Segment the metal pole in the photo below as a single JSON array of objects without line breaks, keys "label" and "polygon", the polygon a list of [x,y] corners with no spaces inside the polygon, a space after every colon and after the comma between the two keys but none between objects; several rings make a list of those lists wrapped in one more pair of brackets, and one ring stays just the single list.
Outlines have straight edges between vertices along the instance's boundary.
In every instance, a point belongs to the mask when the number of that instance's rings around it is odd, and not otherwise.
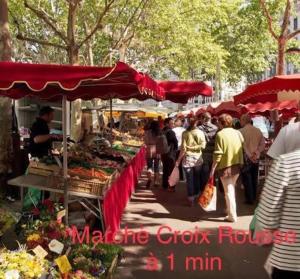
[{"label": "metal pole", "polygon": [[[111,145],[113,142],[113,125],[114,123],[113,118],[112,105],[113,107],[112,101],[112,97],[110,97],[110,135]],[[110,67],[112,67],[112,52],[110,49],[109,61],[110,59]]]},{"label": "metal pole", "polygon": [[68,118],[67,111],[68,113],[67,106],[67,100],[66,96],[63,96],[62,103],[62,117],[63,137],[63,172],[64,192],[64,204],[66,212],[65,224],[68,225],[68,180],[67,182],[68,174],[68,170],[67,143],[67,116]]},{"label": "metal pole", "polygon": [[110,98],[110,130],[111,144],[113,141],[113,126],[114,122],[113,119],[113,115],[112,106],[113,106],[112,102],[112,98]]}]

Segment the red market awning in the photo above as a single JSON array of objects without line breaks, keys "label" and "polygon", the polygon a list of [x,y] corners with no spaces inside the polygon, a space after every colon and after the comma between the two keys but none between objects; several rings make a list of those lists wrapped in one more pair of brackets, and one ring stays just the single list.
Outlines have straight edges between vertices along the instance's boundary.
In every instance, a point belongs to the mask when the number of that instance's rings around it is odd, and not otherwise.
[{"label": "red market awning", "polygon": [[206,112],[206,107],[203,107],[199,108],[196,112],[196,116],[200,115]]},{"label": "red market awning", "polygon": [[160,100],[164,100],[164,92],[153,79],[146,75],[138,72],[124,63],[120,62],[113,67],[72,66],[68,65],[42,64],[16,63],[12,62],[0,62],[0,95],[15,99],[17,99],[28,96],[48,100],[57,100],[62,98],[65,94],[70,102],[78,98],[86,100],[96,98],[104,99],[117,98],[125,100],[133,98],[144,100],[150,98]]},{"label": "red market awning", "polygon": [[274,102],[259,103],[253,104],[249,104],[243,105],[242,110],[244,113],[257,114],[265,115],[269,114],[269,112],[273,110],[277,110],[282,113],[285,114],[289,114],[289,115],[297,112],[299,107],[299,102],[296,100],[287,100],[289,101],[285,101],[279,102],[280,101]]},{"label": "red market awning", "polygon": [[235,105],[233,101],[225,101],[227,102],[223,102],[218,106],[214,109],[213,114],[217,116],[221,115],[221,114],[225,113],[229,114],[234,117],[240,117],[241,113],[241,109],[237,106]]},{"label": "red market awning", "polygon": [[262,102],[260,103],[268,102],[272,102],[288,100],[300,100],[300,74],[296,74],[294,75],[288,75],[276,76],[270,79],[248,86],[241,94],[234,96],[234,100],[235,104],[244,104]]},{"label": "red market awning", "polygon": [[192,81],[162,81],[158,83],[160,87],[162,87],[165,92],[166,96],[166,99],[175,103],[180,103],[184,104],[188,102],[188,100],[192,98],[200,95],[205,96],[212,96],[213,91],[212,87],[211,87],[204,82]]},{"label": "red market awning", "polygon": [[212,103],[214,104],[209,104],[206,109],[206,111],[213,115],[214,115],[216,107],[217,107],[216,103]]}]

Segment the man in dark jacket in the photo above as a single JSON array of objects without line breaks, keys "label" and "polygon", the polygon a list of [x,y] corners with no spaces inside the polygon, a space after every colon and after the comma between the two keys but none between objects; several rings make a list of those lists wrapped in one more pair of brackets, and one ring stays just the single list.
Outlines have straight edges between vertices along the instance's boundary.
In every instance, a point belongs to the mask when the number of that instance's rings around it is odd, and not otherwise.
[{"label": "man in dark jacket", "polygon": [[162,154],[161,156],[163,167],[163,172],[162,187],[165,189],[170,189],[170,190],[175,189],[174,187],[171,189],[169,186],[168,180],[175,166],[176,159],[176,155],[178,148],[178,143],[175,132],[172,130],[174,127],[174,122],[175,121],[170,118],[166,118],[164,122],[164,127],[163,132],[167,139],[169,150],[166,154]]},{"label": "man in dark jacket", "polygon": [[39,113],[39,116],[33,124],[31,128],[30,139],[29,151],[32,156],[35,157],[41,158],[48,155],[49,151],[51,148],[51,144],[53,140],[58,140],[62,138],[62,137],[58,135],[50,134],[50,130],[49,125],[54,117],[54,109],[48,106],[42,107]]},{"label": "man in dark jacket", "polygon": [[207,143],[205,148],[203,151],[203,160],[204,162],[202,167],[201,176],[201,190],[202,192],[205,186],[208,181],[211,168],[213,159],[213,155],[215,144],[215,137],[218,130],[217,126],[211,123],[211,114],[207,112],[201,116],[201,124],[198,128],[202,131],[204,132],[206,140]]}]

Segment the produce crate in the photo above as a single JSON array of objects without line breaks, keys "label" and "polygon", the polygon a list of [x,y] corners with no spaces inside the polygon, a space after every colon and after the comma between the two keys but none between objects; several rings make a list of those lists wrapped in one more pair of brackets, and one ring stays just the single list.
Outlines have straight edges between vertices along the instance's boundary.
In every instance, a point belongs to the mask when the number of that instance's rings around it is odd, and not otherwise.
[{"label": "produce crate", "polygon": [[27,173],[30,174],[38,175],[43,176],[55,175],[59,173],[61,169],[56,165],[47,165],[43,163],[34,161],[31,161],[29,165]]},{"label": "produce crate", "polygon": [[[112,177],[109,177],[109,178],[105,180],[101,180],[93,178],[71,177],[67,179],[68,186],[68,190],[70,191],[88,194],[96,196],[104,196],[106,192],[109,188],[111,184],[112,181]],[[64,188],[64,183],[63,178],[60,174],[60,176],[55,175],[51,175],[47,177],[47,186],[50,188],[63,190]]]},{"label": "produce crate", "polygon": [[71,178],[70,178],[68,182],[69,190],[71,191],[89,194],[97,196],[104,196],[105,193],[109,186],[109,185],[108,181],[102,181],[98,180],[98,181],[92,179],[90,180]]}]

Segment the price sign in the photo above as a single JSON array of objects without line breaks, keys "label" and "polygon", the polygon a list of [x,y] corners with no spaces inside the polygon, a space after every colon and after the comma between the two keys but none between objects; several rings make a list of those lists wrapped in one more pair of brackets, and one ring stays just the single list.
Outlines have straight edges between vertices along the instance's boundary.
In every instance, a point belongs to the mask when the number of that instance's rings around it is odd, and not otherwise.
[{"label": "price sign", "polygon": [[55,260],[55,264],[56,263],[58,267],[60,272],[63,274],[68,273],[72,268],[70,263],[66,255],[64,255],[60,257]]},{"label": "price sign", "polygon": [[43,246],[42,248],[39,244],[37,247],[32,250],[36,256],[42,259],[44,259],[48,254],[48,252],[43,249]]}]

